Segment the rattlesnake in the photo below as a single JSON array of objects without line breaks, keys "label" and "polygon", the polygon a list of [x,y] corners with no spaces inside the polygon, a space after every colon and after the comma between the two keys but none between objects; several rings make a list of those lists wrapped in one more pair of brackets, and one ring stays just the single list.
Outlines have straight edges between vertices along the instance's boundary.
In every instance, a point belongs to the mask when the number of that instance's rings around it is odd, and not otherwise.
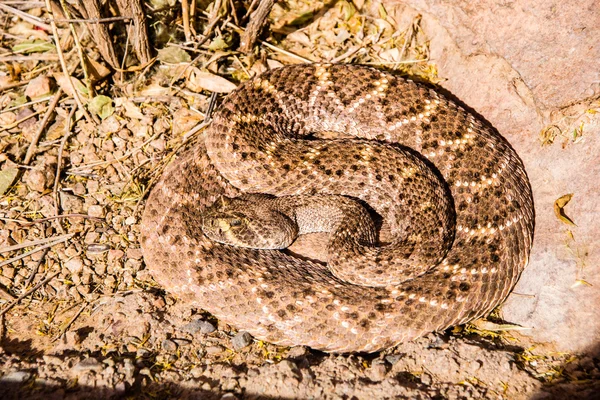
[{"label": "rattlesnake", "polygon": [[[485,315],[505,299],[527,264],[533,238],[534,212],[530,185],[520,159],[504,138],[483,122],[430,87],[366,66],[315,64],[278,68],[246,82],[224,100],[200,142],[171,164],[149,196],[142,221],[142,245],[148,269],[160,284],[192,305],[207,310],[221,320],[260,339],[281,345],[303,345],[330,352],[375,351]],[[383,218],[385,227],[404,244],[412,240],[412,250],[406,250],[407,259],[417,253],[429,262],[409,262],[406,282],[361,286],[341,280],[321,264],[275,250],[260,250],[219,244],[202,234],[203,215],[213,203],[252,192],[280,196],[317,194],[321,196],[342,195],[362,201]],[[419,179],[428,174],[432,186],[441,178],[448,200],[439,199],[440,192]],[[416,160],[416,166],[395,159],[395,153]],[[359,258],[354,261],[359,270],[364,267]],[[433,172],[422,171],[423,164]]]}]

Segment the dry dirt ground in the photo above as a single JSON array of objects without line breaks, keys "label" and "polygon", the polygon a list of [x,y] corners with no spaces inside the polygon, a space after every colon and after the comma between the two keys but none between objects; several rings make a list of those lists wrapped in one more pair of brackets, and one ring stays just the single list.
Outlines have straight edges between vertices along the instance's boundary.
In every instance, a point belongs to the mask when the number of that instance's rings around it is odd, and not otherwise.
[{"label": "dry dirt ground", "polygon": [[[480,324],[463,326],[374,354],[329,355],[301,347],[283,348],[260,342],[163,292],[146,272],[139,244],[139,223],[146,196],[164,166],[179,149],[200,139],[212,93],[222,93],[268,67],[313,60],[376,64],[436,82],[436,65],[428,61],[427,39],[420,30],[418,18],[403,24],[393,8],[369,1],[336,1],[324,6],[318,2],[292,1],[276,4],[269,19],[270,33],[252,56],[236,52],[236,27],[243,22],[243,13],[232,14],[232,3],[221,2],[220,14],[213,11],[214,3],[198,2],[197,30],[209,37],[203,44],[183,42],[179,8],[148,2],[153,45],[162,49],[154,63],[95,82],[90,93],[68,25],[61,28],[61,46],[71,75],[79,79],[76,90],[92,116],[81,113],[62,74],[51,33],[0,9],[0,184],[0,395],[4,398],[252,398],[402,398],[433,399],[477,398],[512,399],[591,398],[598,395],[599,358],[557,352],[549,345],[537,344],[513,331],[497,331]],[[99,60],[83,24],[74,29],[81,47],[90,59]],[[35,18],[47,16],[42,2],[22,8]],[[64,92],[48,121],[43,121],[59,88]]]}]

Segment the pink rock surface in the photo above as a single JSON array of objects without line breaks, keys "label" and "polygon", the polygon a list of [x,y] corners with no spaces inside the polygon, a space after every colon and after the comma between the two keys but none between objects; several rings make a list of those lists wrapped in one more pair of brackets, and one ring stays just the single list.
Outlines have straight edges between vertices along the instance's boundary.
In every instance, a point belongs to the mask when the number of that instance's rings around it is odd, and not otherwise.
[{"label": "pink rock surface", "polygon": [[[423,15],[421,26],[430,39],[431,60],[438,65],[441,85],[492,123],[513,145],[524,161],[533,187],[536,210],[536,231],[530,263],[515,290],[503,307],[504,319],[533,329],[524,332],[539,341],[554,342],[559,350],[576,351],[590,350],[600,342],[600,188],[600,112],[600,89],[600,8],[595,1],[561,2],[547,0],[479,1],[406,0],[407,5],[395,18],[408,19],[418,13]],[[557,218],[553,209],[555,200],[568,193],[575,193],[565,210],[578,226],[569,226]],[[549,125],[555,125],[562,130],[551,144],[543,146],[539,134]],[[583,135],[574,141],[573,131],[583,125]]]}]

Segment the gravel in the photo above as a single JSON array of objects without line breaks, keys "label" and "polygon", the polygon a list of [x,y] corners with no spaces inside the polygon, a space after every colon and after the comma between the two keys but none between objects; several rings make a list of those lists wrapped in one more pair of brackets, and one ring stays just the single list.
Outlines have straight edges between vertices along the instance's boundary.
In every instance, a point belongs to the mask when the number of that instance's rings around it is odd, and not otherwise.
[{"label": "gravel", "polygon": [[252,337],[249,333],[242,331],[243,332],[238,332],[231,340],[232,345],[235,350],[239,350],[248,346],[252,343]]},{"label": "gravel", "polygon": [[187,332],[191,334],[195,334],[199,332],[203,334],[208,334],[212,333],[216,330],[215,326],[211,323],[200,319],[197,319],[181,327],[181,330]]}]

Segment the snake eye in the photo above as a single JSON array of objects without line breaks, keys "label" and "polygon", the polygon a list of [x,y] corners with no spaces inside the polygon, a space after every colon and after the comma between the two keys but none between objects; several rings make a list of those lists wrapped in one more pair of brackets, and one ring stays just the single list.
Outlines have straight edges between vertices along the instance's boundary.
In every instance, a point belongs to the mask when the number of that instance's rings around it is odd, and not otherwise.
[{"label": "snake eye", "polygon": [[233,219],[229,221],[229,225],[233,227],[236,226],[240,226],[242,222],[240,219]]}]

